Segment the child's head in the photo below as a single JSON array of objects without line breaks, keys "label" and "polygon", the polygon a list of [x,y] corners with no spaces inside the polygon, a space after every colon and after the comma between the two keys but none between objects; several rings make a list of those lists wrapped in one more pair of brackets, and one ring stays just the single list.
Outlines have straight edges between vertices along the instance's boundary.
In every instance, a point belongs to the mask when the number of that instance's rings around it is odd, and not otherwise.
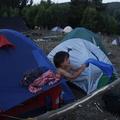
[{"label": "child's head", "polygon": [[57,52],[54,57],[53,59],[54,63],[57,68],[66,66],[70,63],[69,58],[69,54],[67,52],[61,51],[59,52]]}]

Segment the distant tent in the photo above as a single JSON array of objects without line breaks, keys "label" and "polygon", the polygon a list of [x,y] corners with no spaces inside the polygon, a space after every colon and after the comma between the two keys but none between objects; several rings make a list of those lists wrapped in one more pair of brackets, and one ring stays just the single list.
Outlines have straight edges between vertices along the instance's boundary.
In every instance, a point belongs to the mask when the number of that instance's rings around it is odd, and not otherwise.
[{"label": "distant tent", "polygon": [[118,45],[119,47],[120,43],[120,39],[115,39],[112,41],[112,45],[116,45],[117,46]]},{"label": "distant tent", "polygon": [[63,29],[57,26],[55,27],[54,27],[50,30],[53,32],[63,32]]},{"label": "distant tent", "polygon": [[11,29],[16,30],[20,32],[23,32],[28,30],[28,27],[27,27],[25,22],[22,17],[4,17],[0,18],[0,29]]},{"label": "distant tent", "polygon": [[73,30],[71,26],[66,26],[63,30],[64,33],[68,33],[72,31]]},{"label": "distant tent", "polygon": [[[64,51],[68,52],[69,48],[71,50],[69,51],[70,57],[70,62],[77,68],[87,60],[87,59],[92,58],[96,59],[96,60],[105,62],[106,63],[111,65],[111,63],[107,56],[106,56],[102,50],[103,50],[100,43],[99,39],[95,39],[97,38],[97,35],[94,33],[84,28],[76,28],[76,29],[66,35],[63,40],[62,43],[55,47],[48,55],[49,61],[50,59],[52,63],[53,61],[53,57],[56,53],[60,51]],[[77,79],[76,79],[72,81],[73,83],[74,84],[83,89],[88,94],[101,87],[108,84],[110,79],[105,75],[103,73],[101,69],[91,64],[90,65]],[[92,38],[95,37],[94,40],[94,42]]]},{"label": "distant tent", "polygon": [[[55,69],[44,53],[38,46],[34,44],[34,42],[22,34],[18,32],[12,30],[6,29],[1,29],[0,32],[0,46],[1,44],[0,51],[0,68],[1,66],[0,73],[0,119],[1,117],[1,111],[5,112],[6,116],[7,114],[15,116],[17,114],[22,114],[31,110],[38,108],[42,105],[43,106],[47,104],[43,104],[44,100],[42,99],[48,99],[44,97],[47,96],[51,94],[50,92],[52,89],[52,95],[57,92],[56,90],[62,89],[64,92],[63,96],[63,100],[66,104],[74,99],[74,97],[71,91],[64,80],[62,80],[57,84],[56,84],[49,86],[50,85],[45,86],[41,92],[36,94],[31,93],[25,88],[21,85],[21,80],[23,79],[23,75],[27,72],[39,67],[45,67],[51,70],[55,71]],[[54,109],[57,105],[53,105]]]}]

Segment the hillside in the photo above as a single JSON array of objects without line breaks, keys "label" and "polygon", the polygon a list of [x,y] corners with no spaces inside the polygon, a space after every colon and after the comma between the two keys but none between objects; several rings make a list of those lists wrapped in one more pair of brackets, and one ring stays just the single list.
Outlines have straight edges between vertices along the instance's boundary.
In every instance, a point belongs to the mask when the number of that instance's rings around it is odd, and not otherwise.
[{"label": "hillside", "polygon": [[107,12],[112,15],[117,11],[118,12],[120,12],[120,2],[110,2],[112,3],[108,3],[104,4]]}]

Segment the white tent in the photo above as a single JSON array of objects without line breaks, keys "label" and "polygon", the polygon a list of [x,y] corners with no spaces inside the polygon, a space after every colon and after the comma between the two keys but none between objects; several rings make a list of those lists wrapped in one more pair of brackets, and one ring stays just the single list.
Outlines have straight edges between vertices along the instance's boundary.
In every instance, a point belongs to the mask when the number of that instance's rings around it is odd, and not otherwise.
[{"label": "white tent", "polygon": [[64,33],[68,33],[72,31],[73,30],[71,26],[66,26],[63,30]]},{"label": "white tent", "polygon": [[112,41],[112,45],[117,45],[115,46],[120,45],[120,40],[119,39],[115,39]]},{"label": "white tent", "polygon": [[[99,59],[99,60],[109,64],[111,64],[110,60],[107,57],[101,49],[100,49],[95,45],[89,41],[83,39],[77,38],[74,38],[67,40],[63,42],[54,48],[48,55],[49,60],[52,62],[53,62],[53,57],[57,52],[62,51],[68,51],[68,49],[71,49],[70,53],[69,51],[70,57],[70,61],[74,66],[78,67],[82,64],[89,58]],[[103,75],[103,72],[97,67],[91,64],[90,64],[88,68],[86,68],[86,69],[78,78],[73,81],[73,83],[81,88],[89,94],[90,93],[96,89],[97,89],[98,83],[100,79]]]},{"label": "white tent", "polygon": [[115,38],[112,42],[112,45],[117,45],[117,40]]}]

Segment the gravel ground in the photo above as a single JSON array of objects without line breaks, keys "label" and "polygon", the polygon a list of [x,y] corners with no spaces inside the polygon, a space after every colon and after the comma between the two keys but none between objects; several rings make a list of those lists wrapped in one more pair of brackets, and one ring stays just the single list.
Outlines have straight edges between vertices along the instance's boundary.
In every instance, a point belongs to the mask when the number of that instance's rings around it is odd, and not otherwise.
[{"label": "gravel ground", "polygon": [[81,107],[79,107],[75,109],[74,110],[74,111],[67,113],[64,115],[63,115],[56,119],[57,120],[120,120],[120,118],[118,116],[114,116],[106,111],[104,110],[102,109],[104,108],[99,107],[99,108],[95,105],[98,104],[100,105],[98,106],[102,106],[104,104],[100,104],[100,100],[99,96],[98,98],[96,98],[93,100],[91,100],[85,104]]}]

